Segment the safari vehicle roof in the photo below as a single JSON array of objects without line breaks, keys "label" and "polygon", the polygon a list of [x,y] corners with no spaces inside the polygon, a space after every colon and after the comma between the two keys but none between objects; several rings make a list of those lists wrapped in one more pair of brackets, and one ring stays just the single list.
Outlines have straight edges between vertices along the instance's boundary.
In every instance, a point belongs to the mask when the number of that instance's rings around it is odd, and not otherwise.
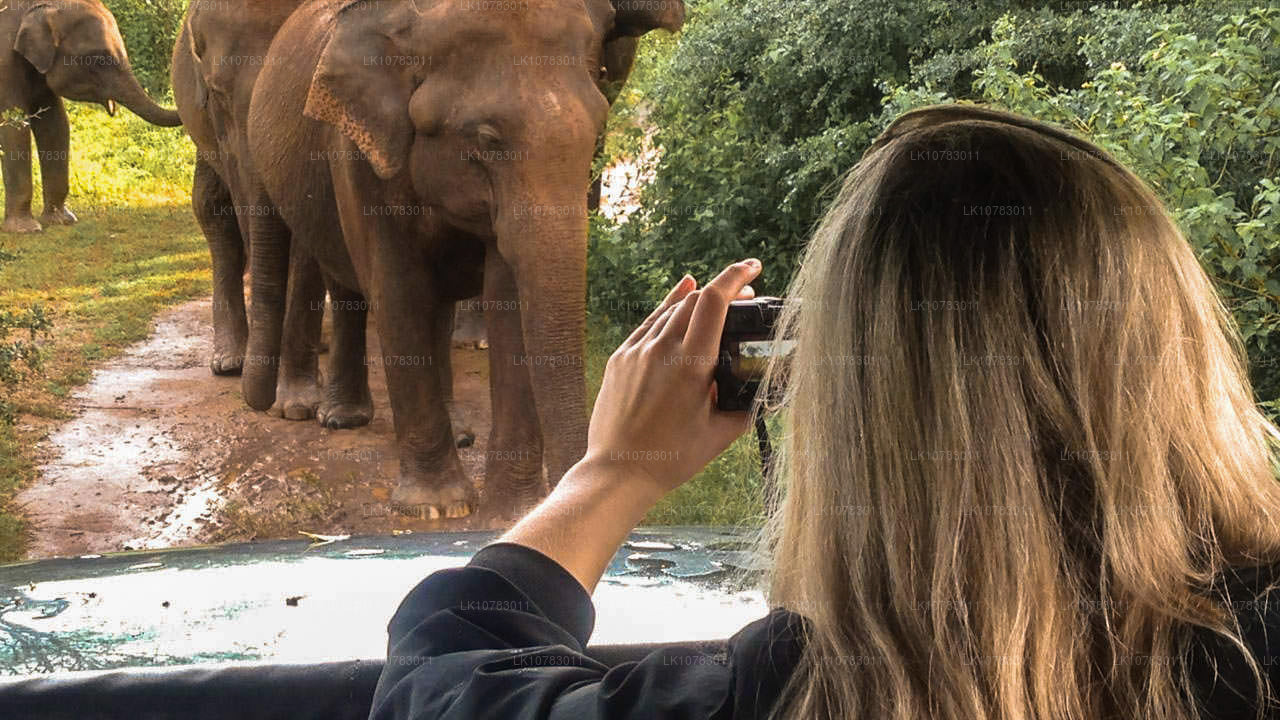
[{"label": "safari vehicle roof", "polygon": [[[464,564],[473,553],[498,535],[492,531],[349,537],[318,543],[303,539],[54,558],[0,566],[0,675],[29,675],[69,671],[226,663],[320,663],[386,656],[386,623],[407,591],[433,570]],[[748,578],[753,562],[744,532],[714,527],[637,529],[614,558],[596,592],[597,620],[592,645],[711,640],[726,638],[767,611],[762,598]]]}]

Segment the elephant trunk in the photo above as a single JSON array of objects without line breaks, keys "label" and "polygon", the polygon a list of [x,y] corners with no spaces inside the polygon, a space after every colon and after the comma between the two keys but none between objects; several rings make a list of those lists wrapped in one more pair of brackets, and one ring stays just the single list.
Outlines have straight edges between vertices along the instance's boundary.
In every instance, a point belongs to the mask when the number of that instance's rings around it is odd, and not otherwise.
[{"label": "elephant trunk", "polygon": [[526,356],[523,360],[530,372],[537,415],[542,431],[548,480],[553,487],[560,477],[585,454],[588,423],[586,408],[585,360],[587,227],[585,193],[578,193],[571,199],[524,206],[524,210],[543,208],[564,216],[544,218],[505,211],[503,220],[498,226],[498,247],[515,273]]},{"label": "elephant trunk", "polygon": [[127,108],[146,121],[157,126],[168,127],[180,126],[182,122],[176,110],[171,110],[161,106],[151,99],[131,72],[126,67],[119,87],[109,93],[109,97]]}]

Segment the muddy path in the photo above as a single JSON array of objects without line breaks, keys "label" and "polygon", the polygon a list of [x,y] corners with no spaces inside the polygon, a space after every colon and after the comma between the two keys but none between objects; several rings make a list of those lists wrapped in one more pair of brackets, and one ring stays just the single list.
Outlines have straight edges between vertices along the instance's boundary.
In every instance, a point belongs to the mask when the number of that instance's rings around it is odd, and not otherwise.
[{"label": "muddy path", "polygon": [[[369,368],[376,415],[370,426],[352,430],[327,430],[313,421],[288,421],[251,410],[242,402],[238,377],[214,377],[207,366],[212,337],[210,298],[170,308],[159,315],[151,336],[97,369],[89,383],[74,393],[71,408],[76,416],[53,431],[36,449],[41,463],[38,480],[16,498],[33,531],[27,555],[34,558],[276,537],[296,537],[299,531],[322,534],[357,534],[405,531],[477,529],[475,519],[437,520],[407,517],[390,512],[389,499],[397,464],[384,372],[375,364]],[[476,437],[472,446],[458,450],[469,476],[480,478],[489,428],[487,351],[470,348],[454,348],[455,396]],[[379,356],[376,328],[371,328],[369,356]]]}]

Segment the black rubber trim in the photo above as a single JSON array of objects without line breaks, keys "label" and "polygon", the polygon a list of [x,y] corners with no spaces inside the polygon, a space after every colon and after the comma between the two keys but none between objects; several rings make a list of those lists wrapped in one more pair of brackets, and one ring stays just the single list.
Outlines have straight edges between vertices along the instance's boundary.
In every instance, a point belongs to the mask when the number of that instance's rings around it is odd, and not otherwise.
[{"label": "black rubber trim", "polygon": [[[11,720],[367,720],[383,660],[359,660],[316,664],[211,666],[205,665],[63,673],[0,679],[0,717]],[[664,644],[587,646],[586,654],[610,667],[640,659]],[[714,654],[725,652],[726,641],[681,643]]]}]

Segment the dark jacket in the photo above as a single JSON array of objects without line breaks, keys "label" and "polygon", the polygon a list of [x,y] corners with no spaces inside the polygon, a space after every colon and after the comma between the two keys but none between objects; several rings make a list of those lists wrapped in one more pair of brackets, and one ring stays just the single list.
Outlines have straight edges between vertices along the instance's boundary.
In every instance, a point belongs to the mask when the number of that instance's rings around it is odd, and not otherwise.
[{"label": "dark jacket", "polygon": [[[707,655],[690,646],[671,645],[651,653],[642,660],[608,668],[582,654],[595,622],[590,596],[565,569],[541,553],[519,545],[498,543],[480,550],[466,567],[436,571],[407,594],[389,625],[389,655],[374,696],[370,720],[636,720],[647,717],[668,720],[741,720],[766,718],[802,651],[803,618],[779,609],[743,628],[729,640],[727,654]],[[1192,647],[1190,666],[1209,719],[1252,718],[1253,680],[1237,650],[1198,636]],[[1240,572],[1225,581],[1246,640],[1263,671],[1280,692],[1280,593],[1254,600],[1276,573],[1257,569]],[[1268,643],[1268,626],[1277,628],[1277,643]]]}]

